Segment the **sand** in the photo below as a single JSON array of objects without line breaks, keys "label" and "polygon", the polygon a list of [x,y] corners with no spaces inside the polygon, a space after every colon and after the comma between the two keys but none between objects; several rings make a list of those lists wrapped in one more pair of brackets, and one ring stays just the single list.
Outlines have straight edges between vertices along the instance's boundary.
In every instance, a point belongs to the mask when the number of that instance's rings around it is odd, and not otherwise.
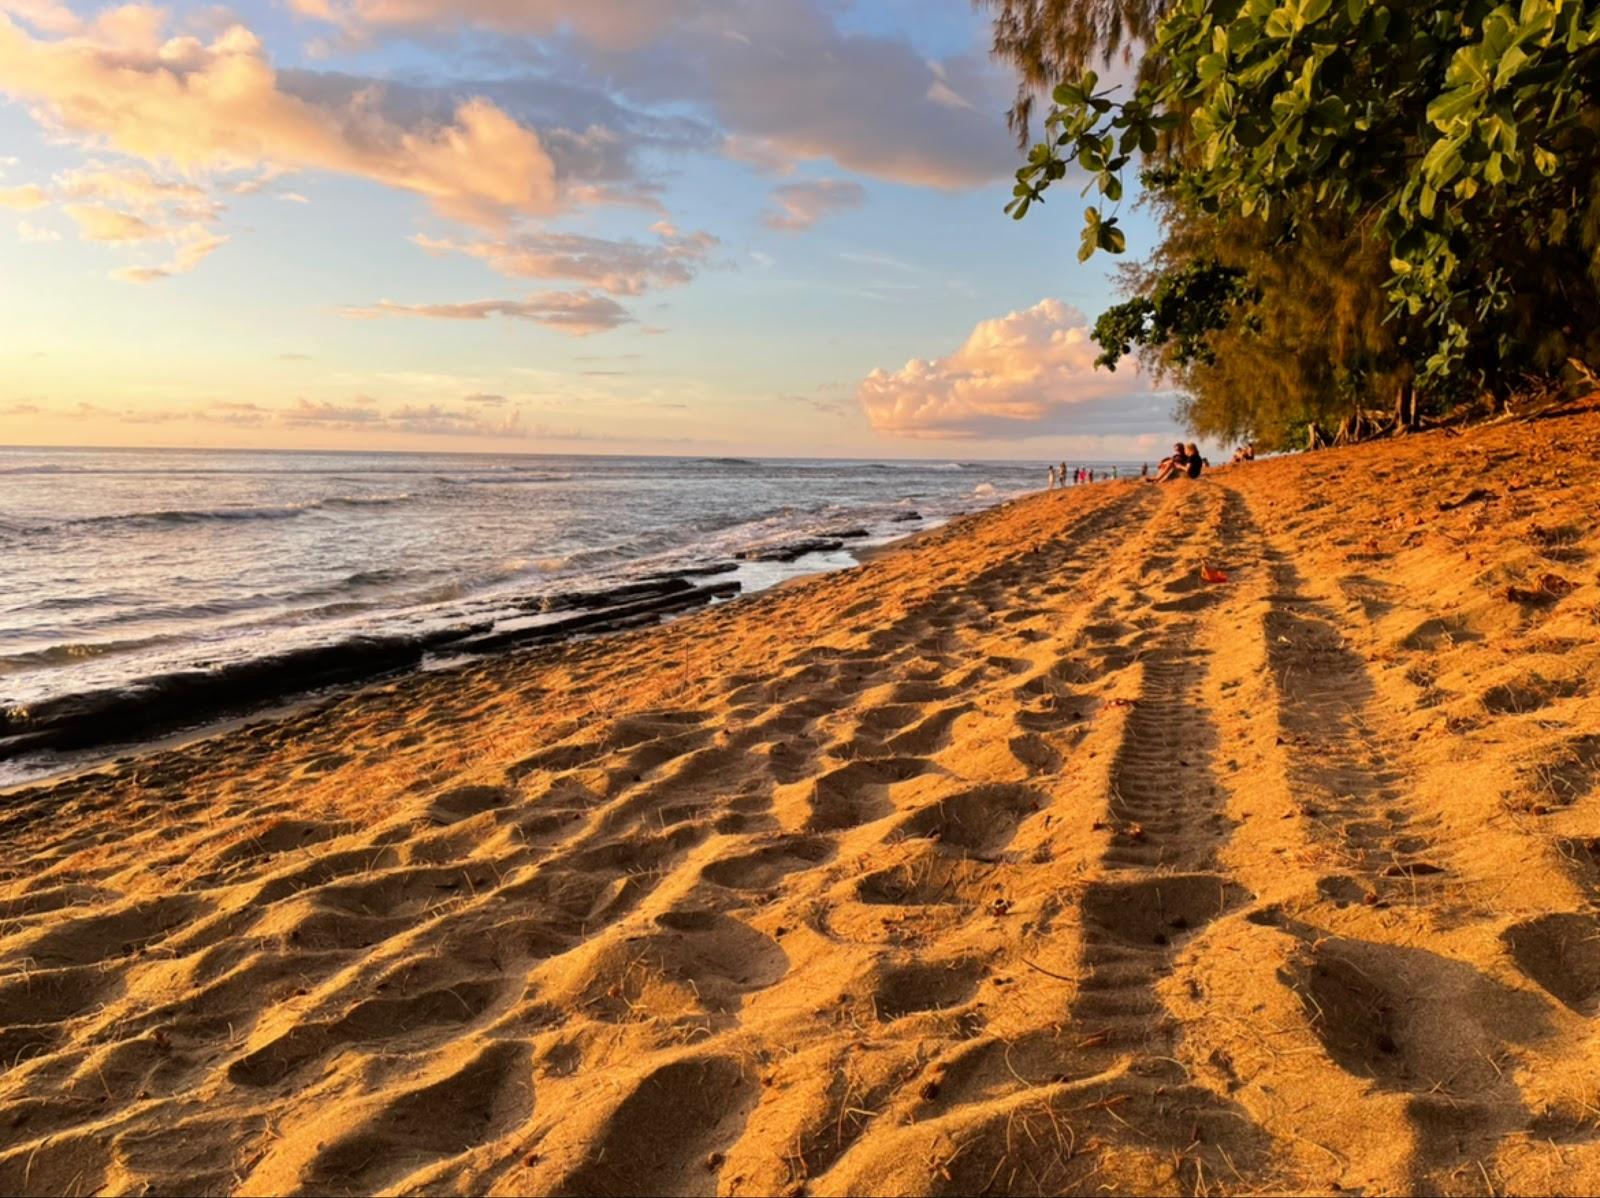
[{"label": "sand", "polygon": [[0,815],[0,1190],[7,1192],[851,1193],[1592,1192],[1600,1185],[1600,512],[1600,404],[1570,414],[1246,465],[1175,485],[1105,484],[1032,497],[917,538],[863,566],[643,631],[408,680],[5,798]]}]

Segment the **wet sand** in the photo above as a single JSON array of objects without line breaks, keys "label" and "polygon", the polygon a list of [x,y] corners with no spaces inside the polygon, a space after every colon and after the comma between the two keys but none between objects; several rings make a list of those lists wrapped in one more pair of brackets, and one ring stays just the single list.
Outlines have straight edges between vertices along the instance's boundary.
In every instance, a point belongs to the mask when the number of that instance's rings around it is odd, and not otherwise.
[{"label": "wet sand", "polygon": [[0,839],[0,1190],[27,1193],[834,1193],[1589,1192],[1600,1186],[1600,478],[1591,465],[1600,405],[1573,414],[1251,464],[1160,487],[1130,481],[1042,494],[899,543],[866,564],[642,630],[415,677],[2,799]]}]

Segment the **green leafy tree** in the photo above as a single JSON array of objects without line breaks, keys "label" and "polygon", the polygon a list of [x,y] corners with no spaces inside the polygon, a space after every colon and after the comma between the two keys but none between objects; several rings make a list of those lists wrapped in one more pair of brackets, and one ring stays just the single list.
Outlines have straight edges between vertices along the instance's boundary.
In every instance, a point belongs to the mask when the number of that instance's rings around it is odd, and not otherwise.
[{"label": "green leafy tree", "polygon": [[[1277,249],[1292,271],[1315,263],[1316,247],[1343,242],[1358,249],[1356,277],[1366,281],[1373,260],[1383,265],[1372,286],[1388,335],[1345,322],[1370,343],[1346,345],[1327,387],[1360,388],[1363,373],[1397,378],[1402,416],[1415,382],[1435,400],[1502,385],[1519,370],[1555,370],[1568,356],[1591,357],[1600,320],[1600,200],[1592,183],[1600,156],[1600,4],[1593,0],[1384,4],[1371,0],[1179,0],[1157,28],[1134,93],[1119,100],[1091,70],[1056,88],[1044,136],[1019,172],[1011,212],[1020,219],[1076,163],[1105,202],[1117,204],[1134,160],[1156,167],[1149,179],[1168,210],[1228,230],[1253,221],[1258,248]],[[1272,262],[1257,260],[1251,282],[1260,298],[1249,306],[1258,336],[1280,323],[1294,281],[1272,281]],[[1116,213],[1086,210],[1081,256],[1126,248]],[[1157,328],[1191,329],[1216,317],[1214,297],[1196,296],[1212,312],[1169,318]],[[1196,360],[1195,382],[1223,356],[1211,341],[1212,361]],[[1232,336],[1252,332],[1223,321]]]},{"label": "green leafy tree", "polygon": [[1019,76],[1018,91],[1007,121],[1025,147],[1036,95],[1049,92],[1060,80],[1080,74],[1086,67],[1108,64],[1119,56],[1130,62],[1153,37],[1160,18],[1171,4],[1171,0],[973,0],[978,7],[993,11],[992,54],[1015,67]]}]

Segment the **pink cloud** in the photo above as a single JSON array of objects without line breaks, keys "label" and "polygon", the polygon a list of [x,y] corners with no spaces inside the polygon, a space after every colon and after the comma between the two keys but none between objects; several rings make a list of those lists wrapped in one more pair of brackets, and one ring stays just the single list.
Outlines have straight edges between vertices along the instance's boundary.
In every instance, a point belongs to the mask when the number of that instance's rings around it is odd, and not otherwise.
[{"label": "pink cloud", "polygon": [[769,228],[784,232],[797,232],[812,228],[825,214],[860,206],[865,200],[865,190],[857,183],[841,180],[826,179],[783,184],[773,188],[772,197],[775,208],[763,214],[763,223]]},{"label": "pink cloud", "polygon": [[575,336],[585,336],[614,329],[633,320],[626,310],[610,298],[583,291],[569,292],[551,292],[531,294],[526,300],[487,300],[466,302],[406,305],[386,300],[367,306],[342,308],[340,314],[353,319],[374,319],[390,317],[408,317],[453,320],[484,320],[495,316],[538,323]]},{"label": "pink cloud", "polygon": [[1033,307],[979,323],[961,346],[948,355],[934,360],[913,359],[898,371],[873,370],[857,387],[856,397],[874,430],[890,436],[916,438],[1013,437],[1083,431],[1083,423],[1100,422],[1103,414],[1089,409],[1129,396],[1150,396],[1142,377],[1126,370],[1113,374],[1093,367],[1098,352],[1083,314],[1057,299],[1044,299]]},{"label": "pink cloud", "polygon": [[34,105],[47,121],[65,132],[151,162],[166,162],[191,171],[236,171],[263,167],[314,168],[357,176],[425,196],[442,214],[493,227],[512,215],[550,215],[562,206],[554,165],[536,133],[484,98],[462,100],[450,122],[399,123],[382,112],[375,89],[362,90],[340,105],[320,105],[285,92],[256,35],[236,24],[207,44],[190,35],[161,41],[162,11],[132,4],[103,15],[92,27],[62,38],[33,37],[0,12],[0,91]]},{"label": "pink cloud", "polygon": [[568,233],[526,232],[507,239],[466,241],[415,236],[412,242],[433,253],[457,252],[480,259],[503,276],[523,278],[566,279],[616,295],[637,296],[652,288],[679,286],[689,282],[719,241],[707,232],[681,234],[665,221],[651,227],[659,240],[655,245],[629,240],[610,240]]}]

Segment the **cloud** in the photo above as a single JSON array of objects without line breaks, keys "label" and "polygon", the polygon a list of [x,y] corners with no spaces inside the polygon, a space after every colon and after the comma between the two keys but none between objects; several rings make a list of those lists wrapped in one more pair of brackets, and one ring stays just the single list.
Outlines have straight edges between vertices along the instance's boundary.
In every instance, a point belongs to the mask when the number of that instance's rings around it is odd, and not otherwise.
[{"label": "cloud", "polygon": [[777,231],[796,232],[811,228],[817,221],[830,212],[859,207],[865,200],[865,190],[857,183],[841,180],[825,179],[784,184],[773,189],[771,198],[776,208],[763,214],[762,220],[766,226]]},{"label": "cloud", "polygon": [[253,32],[235,24],[206,45],[191,35],[162,40],[163,12],[131,5],[109,12],[80,34],[37,39],[0,13],[0,91],[33,104],[37,115],[58,130],[151,162],[169,162],[187,171],[240,171],[270,165],[291,169],[312,168],[357,176],[426,197],[442,214],[493,228],[513,214],[547,216],[562,207],[554,164],[538,135],[483,97],[461,100],[449,120],[400,124],[384,115],[376,82],[339,105],[317,104],[286,91]]},{"label": "cloud", "polygon": [[74,204],[65,206],[66,214],[78,225],[80,238],[86,241],[119,243],[150,240],[166,237],[166,231],[133,214],[112,209],[102,205],[86,205]]},{"label": "cloud", "polygon": [[840,30],[826,0],[761,0],[755,3],[721,6],[695,21],[675,23],[659,40],[651,55],[597,54],[598,63],[631,97],[703,104],[736,141],[737,154],[781,169],[781,163],[828,158],[851,171],[881,179],[934,188],[965,188],[993,181],[1014,170],[1014,148],[1002,118],[1012,84],[978,55],[929,60],[904,38]]},{"label": "cloud", "polygon": [[210,233],[196,225],[179,234],[180,242],[171,261],[160,266],[134,266],[119,268],[112,272],[112,277],[126,282],[147,283],[188,273],[213,252],[228,241],[228,237]]},{"label": "cloud", "polygon": [[617,241],[565,233],[527,232],[505,240],[482,240],[471,242],[415,236],[412,242],[433,253],[457,252],[478,258],[507,277],[569,280],[615,295],[639,295],[650,289],[688,284],[719,240],[704,231],[685,235],[664,221],[651,227],[660,242],[653,246],[633,240]]},{"label": "cloud", "polygon": [[161,179],[137,167],[121,166],[116,168],[90,167],[66,171],[55,177],[55,190],[58,198],[76,200],[93,200],[123,208],[131,208],[145,214],[159,210],[167,213],[169,219],[196,222],[210,222],[220,214],[221,205],[202,188],[192,183]]},{"label": "cloud", "polygon": [[30,184],[11,188],[0,188],[0,207],[21,211],[29,211],[43,206],[49,203],[49,197],[43,188],[35,184]]},{"label": "cloud", "polygon": [[341,314],[352,319],[374,319],[388,317],[414,317],[454,320],[484,320],[494,316],[531,321],[577,336],[584,336],[613,329],[633,321],[633,317],[612,299],[584,291],[568,292],[550,291],[531,295],[525,300],[487,300],[457,303],[407,305],[385,300],[370,306],[341,308]]},{"label": "cloud", "polygon": [[359,429],[370,433],[379,432],[455,436],[496,437],[520,437],[525,435],[520,409],[496,412],[437,404],[404,404],[385,408],[369,396],[360,396],[345,404],[299,398],[290,409],[276,413],[276,422],[288,426],[311,426],[327,429]]},{"label": "cloud", "polygon": [[1120,424],[1123,432],[1130,417],[1146,415],[1123,407],[1119,421],[1117,410],[1130,396],[1145,402],[1153,397],[1138,373],[1096,371],[1093,363],[1100,350],[1090,339],[1088,326],[1082,313],[1056,299],[1044,299],[1033,307],[979,323],[961,346],[947,356],[933,360],[913,359],[898,371],[873,370],[857,387],[856,397],[874,430],[890,436],[917,438],[1016,437],[1084,431],[1084,424]]},{"label": "cloud", "polygon": [[200,422],[233,426],[258,427],[268,423],[272,415],[269,409],[250,402],[219,402],[212,403],[193,413],[193,418]]},{"label": "cloud", "polygon": [[833,15],[839,6],[826,0],[586,0],[360,0],[337,6],[318,1],[315,6],[350,33],[418,32],[470,28],[543,37],[562,35],[563,61],[581,60],[629,99],[647,105],[696,105],[721,125],[726,153],[770,171],[785,172],[797,161],[829,158],[852,171],[904,183],[944,188],[976,187],[1014,171],[1014,146],[1003,119],[1014,84],[979,54],[929,60],[904,38],[840,30]]},{"label": "cloud", "polygon": [[8,12],[20,18],[34,27],[46,32],[61,33],[75,32],[82,27],[82,20],[59,0],[0,0],[0,12]]},{"label": "cloud", "polygon": [[340,405],[324,401],[310,401],[300,396],[290,409],[278,415],[279,422],[288,425],[329,425],[343,427],[359,426],[380,422],[383,418],[375,405],[375,401],[362,397],[350,404]]},{"label": "cloud", "polygon": [[545,35],[568,31],[610,49],[634,49],[653,39],[675,21],[687,20],[713,8],[713,0],[536,0],[354,0],[341,4],[328,0],[290,0],[299,14],[335,23],[352,31],[368,28],[428,29],[469,26],[502,32]]},{"label": "cloud", "polygon": [[17,233],[20,240],[25,243],[38,244],[59,241],[62,236],[56,231],[47,227],[37,226],[26,220],[22,220],[17,223]]}]

